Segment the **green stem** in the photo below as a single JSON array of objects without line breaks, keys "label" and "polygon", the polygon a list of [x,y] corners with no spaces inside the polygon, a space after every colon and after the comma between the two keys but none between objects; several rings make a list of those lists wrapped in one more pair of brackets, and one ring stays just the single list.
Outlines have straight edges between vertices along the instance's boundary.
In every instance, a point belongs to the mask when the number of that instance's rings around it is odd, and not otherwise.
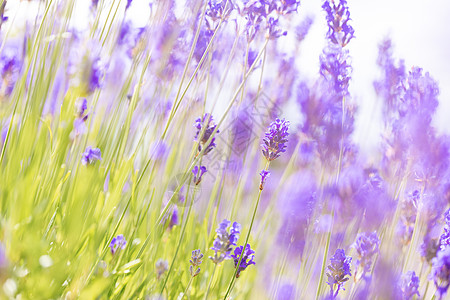
[{"label": "green stem", "polygon": [[213,280],[217,266],[217,264],[214,264],[214,268],[209,282],[207,290],[205,294],[204,300],[207,300],[208,298],[209,292],[212,285]]},{"label": "green stem", "polygon": [[183,299],[185,295],[187,299],[188,297],[186,295],[191,284],[194,277],[192,276],[191,276],[187,286],[183,294],[182,299]]},{"label": "green stem", "polygon": [[[325,271],[326,264],[329,248],[332,230],[332,226],[328,234],[325,251],[322,264],[322,268],[319,280],[319,282],[316,295],[316,300],[319,298],[320,293],[322,286],[323,279]],[[332,214],[332,219],[334,216],[334,211]]]},{"label": "green stem", "polygon": [[[260,200],[262,192],[261,188],[259,191],[257,200],[253,213],[249,229],[246,236],[245,243],[244,243],[242,251],[237,264],[236,265],[234,273],[225,295],[224,300],[227,298],[227,297],[231,292],[234,285],[234,282],[242,260],[244,252],[246,248],[251,232],[254,222],[257,210]],[[267,171],[269,167],[271,161],[267,161],[264,170]]]}]

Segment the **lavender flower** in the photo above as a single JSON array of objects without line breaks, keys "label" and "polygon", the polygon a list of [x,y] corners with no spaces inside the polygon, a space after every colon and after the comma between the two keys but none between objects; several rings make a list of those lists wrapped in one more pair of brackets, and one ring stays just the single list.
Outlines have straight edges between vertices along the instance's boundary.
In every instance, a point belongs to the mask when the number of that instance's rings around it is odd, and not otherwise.
[{"label": "lavender flower", "polygon": [[125,10],[129,10],[127,9],[130,7],[133,0],[127,0],[127,4],[126,5]]},{"label": "lavender flower", "polygon": [[192,251],[192,256],[190,262],[191,265],[189,269],[190,271],[191,276],[194,277],[198,275],[202,269],[198,268],[195,270],[193,269],[200,266],[202,262],[203,256],[203,255],[199,249],[197,250]]},{"label": "lavender flower", "polygon": [[101,88],[103,84],[103,80],[105,73],[105,67],[101,61],[100,57],[97,57],[92,60],[91,65],[88,82],[88,90],[91,94],[93,92],[97,89]]},{"label": "lavender flower", "polygon": [[270,17],[267,21],[268,34],[268,38],[271,39],[276,39],[282,36],[286,36],[287,34],[287,32],[282,30],[279,25],[279,20],[272,17]]},{"label": "lavender flower", "polygon": [[254,259],[254,255],[255,251],[251,249],[250,243],[249,245],[248,243],[243,251],[243,246],[240,246],[236,248],[235,247],[234,254],[230,256],[233,257],[235,266],[236,268],[238,264],[241,256],[242,254],[242,257],[238,270],[236,274],[236,278],[239,278],[240,274],[241,271],[245,270],[248,266],[253,265],[255,265]]},{"label": "lavender flower", "polygon": [[443,250],[438,251],[437,256],[432,261],[432,270],[430,276],[430,280],[433,280],[437,289],[437,291],[441,298],[446,293],[448,288],[450,285],[450,247],[447,247]]},{"label": "lavender flower", "polygon": [[[327,13],[327,17],[326,17],[329,29],[328,28],[327,37],[332,43],[340,45],[342,47],[346,46],[349,42],[354,36],[354,29],[348,23],[351,19],[346,0],[326,0],[322,6],[323,10]],[[335,3],[339,1],[338,5]]]},{"label": "lavender flower", "polygon": [[202,147],[206,148],[204,152],[205,155],[212,151],[212,149],[216,146],[215,141],[215,137],[212,138],[211,142],[207,145],[205,145],[211,136],[214,132],[219,133],[219,130],[216,130],[217,125],[214,124],[212,116],[207,113],[201,118],[196,119],[194,126],[197,130],[196,132],[195,139],[199,142],[198,151],[202,151]]},{"label": "lavender flower", "polygon": [[234,8],[231,0],[208,0],[207,5],[205,16],[207,28],[211,31],[213,31],[217,28],[219,20],[227,20]]},{"label": "lavender flower", "polygon": [[203,174],[207,172],[207,171],[205,166],[201,166],[200,168],[197,166],[195,166],[192,171],[194,177],[193,181],[195,185],[198,185],[201,181]]},{"label": "lavender flower", "polygon": [[71,133],[71,137],[72,139],[79,135],[80,135],[84,134],[87,130],[86,124],[85,123],[89,115],[85,113],[87,109],[87,102],[86,98],[84,98],[76,102],[76,110],[77,118],[74,120],[73,125],[73,130]]},{"label": "lavender flower", "polygon": [[264,144],[262,144],[262,152],[264,156],[268,161],[272,161],[279,157],[281,153],[286,151],[286,146],[288,134],[289,125],[290,125],[289,121],[285,121],[285,119],[281,120],[277,118],[275,121],[270,124],[263,140]]},{"label": "lavender flower", "polygon": [[216,230],[217,236],[215,240],[211,249],[215,251],[214,257],[210,256],[209,258],[213,261],[213,263],[217,264],[221,262],[226,259],[230,259],[231,258],[230,254],[232,250],[232,246],[236,246],[236,243],[239,237],[241,226],[238,222],[234,222],[228,234],[227,229],[231,222],[225,219],[224,219]]},{"label": "lavender flower", "polygon": [[124,250],[127,243],[123,235],[121,234],[116,237],[113,238],[110,244],[111,252],[113,255],[120,249]]},{"label": "lavender flower", "polygon": [[88,146],[82,156],[82,157],[81,161],[83,165],[87,165],[94,164],[97,160],[101,160],[101,153],[100,149],[96,148],[92,148],[89,146]]},{"label": "lavender flower", "polygon": [[265,182],[266,178],[270,176],[270,171],[262,170],[260,174],[261,178],[260,186],[260,190],[264,190],[263,189]]},{"label": "lavender flower", "polygon": [[[330,259],[331,263],[327,267],[327,272],[328,280],[327,284],[330,286],[331,292],[331,297],[336,297],[341,287],[349,278],[348,276],[352,276],[351,271],[351,262],[352,258],[345,255],[345,251],[342,249],[337,249],[334,255]],[[337,286],[336,292],[333,291],[336,284]]]},{"label": "lavender flower", "polygon": [[157,277],[158,281],[164,273],[168,270],[169,266],[168,261],[163,259],[158,259],[156,263],[155,262],[155,266]]},{"label": "lavender flower", "polygon": [[379,252],[380,241],[375,231],[372,233],[365,233],[359,234],[354,244],[351,246],[355,248],[357,255],[355,277],[358,271],[358,268],[362,268],[362,277],[368,272],[370,272],[371,267],[374,256]]},{"label": "lavender flower", "polygon": [[445,212],[444,217],[445,222],[444,231],[440,237],[439,243],[441,251],[442,250],[443,250],[449,246],[450,244],[450,209],[449,209]]},{"label": "lavender flower", "polygon": [[408,300],[412,299],[415,294],[419,297],[420,297],[419,291],[418,290],[420,281],[418,275],[417,277],[414,271],[408,271],[407,273],[402,275],[400,279],[400,282],[399,287],[401,291],[401,299],[404,300]]},{"label": "lavender flower", "polygon": [[18,79],[21,68],[21,62],[19,58],[19,51],[14,47],[6,47],[2,51],[0,58],[0,99],[5,96],[10,96]]}]

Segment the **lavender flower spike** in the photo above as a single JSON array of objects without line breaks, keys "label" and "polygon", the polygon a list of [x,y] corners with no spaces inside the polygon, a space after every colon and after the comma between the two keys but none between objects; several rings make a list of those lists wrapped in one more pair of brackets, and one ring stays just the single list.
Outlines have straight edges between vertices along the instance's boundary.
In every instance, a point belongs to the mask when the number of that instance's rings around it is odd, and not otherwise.
[{"label": "lavender flower spike", "polygon": [[201,181],[203,174],[207,172],[207,171],[205,166],[201,166],[200,168],[197,166],[195,166],[192,171],[194,177],[193,181],[195,185],[198,185]]},{"label": "lavender flower spike", "polygon": [[279,157],[281,153],[286,151],[286,144],[288,135],[288,131],[290,123],[289,121],[285,121],[285,119],[281,120],[277,118],[275,121],[270,124],[263,140],[264,144],[262,144],[262,152],[264,156],[268,161],[272,161]]},{"label": "lavender flower spike", "polygon": [[[327,271],[328,281],[327,283],[330,287],[331,291],[331,295],[334,299],[337,295],[341,287],[349,278],[348,276],[352,276],[351,271],[351,262],[352,258],[345,255],[345,251],[342,249],[337,249],[334,255],[330,259],[331,263],[327,267]],[[334,286],[337,285],[336,291],[334,294]]]},{"label": "lavender flower spike", "polygon": [[232,246],[236,246],[236,243],[239,237],[241,226],[238,222],[234,222],[228,234],[227,229],[231,222],[225,219],[224,219],[216,230],[217,236],[215,240],[211,249],[215,251],[214,256],[209,257],[213,262],[213,263],[217,264],[221,262],[226,259],[230,259],[231,258],[230,254],[232,250]]},{"label": "lavender flower spike", "polygon": [[[212,149],[216,146],[215,141],[215,137],[213,137],[211,141],[208,145],[204,145],[215,131],[219,134],[219,130],[216,130],[217,125],[214,123],[213,118],[210,114],[206,113],[202,118],[197,118],[194,126],[198,130],[196,131],[195,140],[199,142],[198,151],[202,151],[202,147],[206,147],[204,154],[205,155],[212,151]],[[202,136],[199,135],[203,132]]]},{"label": "lavender flower spike", "polygon": [[[329,29],[328,28],[327,37],[332,43],[340,45],[341,47],[345,47],[354,36],[354,30],[352,26],[347,23],[351,20],[346,0],[326,0],[322,6],[323,10],[327,13],[327,17],[326,17]],[[337,5],[336,2],[340,2]]]},{"label": "lavender flower spike", "polygon": [[418,291],[420,280],[419,282],[419,277],[416,275],[414,271],[409,271],[405,274],[403,274],[400,280],[401,299],[404,300],[408,300],[412,299],[415,294],[419,297],[420,297],[419,291]]},{"label": "lavender flower spike", "polygon": [[116,237],[113,238],[110,244],[111,252],[113,255],[120,249],[124,250],[127,243],[123,235],[121,234]]},{"label": "lavender flower spike", "polygon": [[438,251],[437,255],[432,261],[432,270],[430,276],[430,280],[433,280],[437,289],[438,295],[439,293],[441,300],[447,291],[450,285],[450,247],[447,247],[443,250]]},{"label": "lavender flower spike", "polygon": [[199,249],[192,251],[192,256],[190,262],[191,265],[189,269],[190,271],[191,276],[194,277],[198,275],[202,269],[198,268],[195,270],[193,269],[200,266],[202,262],[203,256],[203,255]]},{"label": "lavender flower spike", "polygon": [[82,156],[82,157],[81,161],[83,165],[94,164],[97,160],[101,160],[101,153],[100,149],[96,148],[92,148],[89,146],[88,146]]},{"label": "lavender flower spike", "polygon": [[259,187],[261,191],[262,191],[264,187],[265,181],[270,175],[270,171],[262,170],[260,174],[261,178],[260,187]]},{"label": "lavender flower spike", "polygon": [[230,255],[233,257],[235,266],[236,267],[240,259],[240,256],[243,255],[240,263],[239,268],[236,274],[236,278],[239,278],[240,274],[241,271],[245,270],[248,266],[253,265],[255,265],[254,259],[254,255],[255,251],[251,249],[250,243],[249,245],[248,243],[243,251],[243,246],[240,246],[235,249],[233,255]]},{"label": "lavender flower spike", "polygon": [[368,272],[370,272],[370,270],[374,256],[379,252],[380,241],[375,231],[372,233],[365,233],[359,234],[355,242],[352,246],[356,250],[357,254],[355,277],[358,270],[358,268],[362,268],[361,276],[364,276]]}]

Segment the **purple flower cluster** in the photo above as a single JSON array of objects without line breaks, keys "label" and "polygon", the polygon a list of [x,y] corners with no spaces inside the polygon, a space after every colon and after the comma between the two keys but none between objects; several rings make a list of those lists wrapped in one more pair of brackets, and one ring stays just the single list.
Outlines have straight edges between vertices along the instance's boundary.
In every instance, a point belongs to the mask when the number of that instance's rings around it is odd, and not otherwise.
[{"label": "purple flower cluster", "polygon": [[0,55],[0,98],[10,96],[19,77],[20,72],[22,63],[19,57],[19,52],[17,48],[13,47],[7,47],[3,49]]},{"label": "purple flower cluster", "polygon": [[203,255],[199,249],[192,251],[192,254],[190,262],[191,265],[189,269],[190,273],[191,276],[193,277],[197,276],[200,272],[202,270],[198,267],[201,265],[203,257]]},{"label": "purple flower cluster", "polygon": [[232,258],[230,254],[233,249],[233,246],[235,246],[240,234],[241,226],[239,223],[235,222],[232,225],[228,233],[227,229],[231,223],[231,222],[225,219],[219,224],[219,226],[216,230],[217,236],[215,240],[211,249],[215,251],[214,256],[209,257],[215,264],[219,264],[226,259]]},{"label": "purple flower cluster", "polygon": [[374,257],[379,251],[380,241],[375,231],[371,233],[365,233],[359,234],[354,244],[352,245],[356,251],[357,257],[355,265],[356,269],[355,270],[355,277],[360,267],[362,270],[362,276],[363,276],[370,271]]},{"label": "purple flower cluster", "polygon": [[200,166],[200,168],[197,166],[195,166],[192,171],[192,172],[194,176],[193,181],[195,185],[196,185],[200,184],[203,174],[207,172],[207,170],[205,166]]},{"label": "purple flower cluster", "polygon": [[261,0],[250,1],[248,0],[236,1],[236,8],[238,12],[246,21],[246,26],[245,30],[248,42],[252,41],[256,36],[260,29],[262,24],[266,23],[267,34],[266,38],[275,39],[288,33],[281,29],[279,23],[280,16],[289,14],[297,11],[300,1],[298,0],[288,0],[290,1],[280,0],[273,1]]},{"label": "purple flower cluster", "polygon": [[197,130],[195,135],[195,139],[199,142],[198,151],[201,152],[204,146],[205,148],[204,154],[205,155],[212,151],[215,146],[216,146],[215,141],[216,138],[214,136],[208,144],[209,145],[205,145],[214,133],[219,133],[219,130],[216,129],[217,125],[214,123],[213,118],[210,114],[206,113],[202,118],[197,118],[194,126]]},{"label": "purple flower cluster", "polygon": [[444,250],[446,248],[450,245],[450,209],[449,209],[445,212],[444,217],[445,222],[444,231],[440,237],[439,243],[440,247],[440,250]]},{"label": "purple flower cluster", "polygon": [[263,140],[262,148],[262,152],[264,156],[268,161],[272,161],[279,157],[281,153],[286,151],[286,146],[288,134],[288,131],[290,123],[284,119],[281,120],[277,118],[275,121],[270,124]]},{"label": "purple flower cluster", "polygon": [[[234,259],[235,268],[236,266],[237,268],[239,261],[241,259],[238,270],[236,274],[236,278],[239,278],[240,274],[240,272],[244,271],[247,267],[251,265],[255,265],[254,259],[254,255],[255,251],[251,249],[251,248],[250,244],[246,244],[245,250],[243,246],[236,247],[234,251],[234,254],[230,256]],[[242,259],[240,258],[242,255]]]},{"label": "purple flower cluster", "polygon": [[328,24],[328,30],[327,37],[332,43],[345,47],[354,36],[354,29],[348,23],[351,19],[346,0],[326,0],[322,6],[323,10],[327,13],[326,19]]},{"label": "purple flower cluster", "polygon": [[433,280],[437,289],[438,294],[442,297],[447,291],[450,284],[450,247],[447,247],[443,250],[438,251],[437,255],[432,261],[432,270],[430,276],[430,280]]},{"label": "purple flower cluster", "polygon": [[84,134],[87,130],[86,123],[89,114],[85,113],[87,109],[87,99],[85,98],[81,98],[76,104],[76,112],[77,116],[73,123],[73,130],[71,134],[72,139],[73,138],[80,135]]},{"label": "purple flower cluster", "polygon": [[96,148],[91,148],[93,147],[88,146],[85,151],[82,155],[81,163],[84,165],[89,165],[94,164],[97,160],[101,160],[101,153],[100,149]]},{"label": "purple flower cluster", "polygon": [[260,190],[263,190],[266,179],[270,176],[270,171],[264,170],[262,170],[260,174],[261,178],[260,186],[259,187]]},{"label": "purple flower cluster", "polygon": [[[350,279],[346,276],[352,276],[351,271],[351,264],[352,258],[345,255],[345,251],[342,249],[337,249],[334,255],[330,259],[330,263],[327,267],[327,273],[328,279],[327,283],[330,287],[331,291],[331,296],[336,297],[339,291],[344,283]],[[337,288],[335,292],[334,291],[335,285]]]},{"label": "purple flower cluster", "polygon": [[419,278],[415,273],[414,271],[409,271],[401,276],[399,285],[401,293],[401,299],[404,300],[408,300],[412,299],[416,294],[418,298],[419,296],[420,298],[420,294],[418,290],[419,286],[420,283]]},{"label": "purple flower cluster", "polygon": [[125,247],[127,243],[123,235],[121,234],[116,237],[113,238],[110,244],[111,252],[114,255],[118,250],[123,249],[121,250],[125,249]]}]

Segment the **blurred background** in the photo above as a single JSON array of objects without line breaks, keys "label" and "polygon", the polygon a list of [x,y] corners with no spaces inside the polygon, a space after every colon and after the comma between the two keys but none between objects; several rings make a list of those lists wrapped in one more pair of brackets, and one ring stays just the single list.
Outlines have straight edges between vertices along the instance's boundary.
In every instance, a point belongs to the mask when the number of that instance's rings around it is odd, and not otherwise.
[{"label": "blurred background", "polygon": [[[447,24],[450,10],[450,1],[444,0],[400,0],[390,1],[386,0],[366,1],[348,0],[355,37],[348,46],[352,57],[353,73],[350,88],[353,98],[359,106],[353,138],[361,147],[363,151],[371,151],[379,144],[381,125],[381,102],[376,99],[372,81],[379,77],[380,71],[376,64],[379,43],[386,38],[391,38],[394,46],[394,58],[404,59],[408,71],[413,66],[419,66],[429,73],[440,85],[440,100],[438,109],[433,121],[439,133],[450,134],[450,60],[447,56],[450,52],[450,28]],[[321,8],[322,1],[306,0],[301,3],[296,19],[303,20],[307,17],[313,18],[313,23],[304,41],[299,46],[295,41],[292,32],[278,41],[287,52],[298,46],[300,55],[297,59],[302,75],[313,80],[318,76],[319,56],[326,44],[325,35],[327,29],[324,14]],[[27,21],[33,20],[37,13],[42,13],[44,8],[43,1],[29,1],[11,0],[7,2],[5,15],[10,17],[12,22],[6,24],[11,33],[24,31]],[[133,0],[127,16],[136,27],[145,26],[148,20],[151,3],[157,0]],[[90,12],[91,0],[78,0],[73,20],[73,26],[80,29],[87,29],[90,24],[85,19]],[[300,115],[298,110],[293,109],[286,112],[285,116],[295,124],[299,122]],[[182,14],[181,9],[191,0],[176,0],[180,9],[177,13]],[[111,5],[113,1],[106,0],[106,5]],[[127,1],[122,1],[125,7]],[[106,18],[106,13],[101,17]],[[120,9],[119,14],[124,12]]]}]

